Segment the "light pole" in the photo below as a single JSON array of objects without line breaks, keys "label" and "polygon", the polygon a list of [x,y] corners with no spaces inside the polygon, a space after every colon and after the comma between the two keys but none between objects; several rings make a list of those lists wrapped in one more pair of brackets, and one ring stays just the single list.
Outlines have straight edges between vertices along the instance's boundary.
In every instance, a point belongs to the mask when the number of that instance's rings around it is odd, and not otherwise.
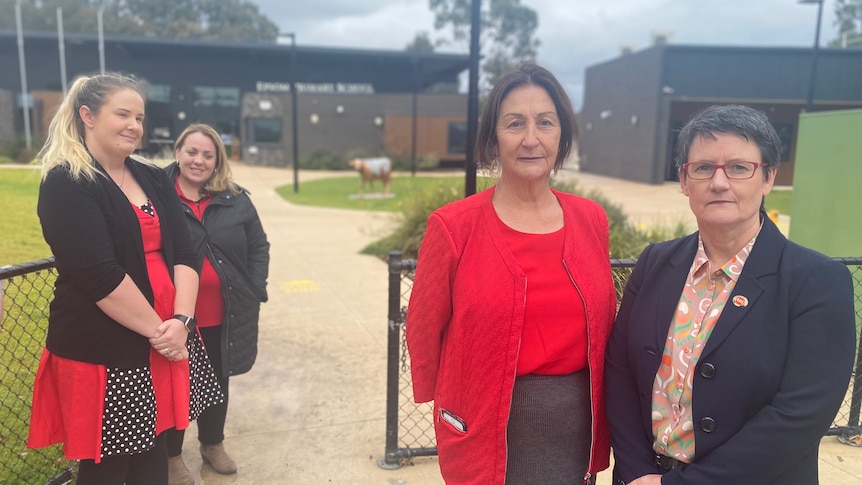
[{"label": "light pole", "polygon": [[299,179],[298,175],[299,171],[298,148],[298,113],[296,84],[297,54],[296,37],[295,33],[280,33],[279,35],[285,37],[289,37],[291,41],[291,50],[290,79],[289,83],[291,95],[291,115],[293,170],[293,186],[295,194],[299,192]]},{"label": "light pole", "polygon": [[806,112],[813,112],[814,91],[816,82],[816,76],[818,60],[819,43],[822,13],[824,0],[797,0],[801,4],[817,4],[818,8],[816,28],[812,56],[812,64],[811,68],[806,107]]},{"label": "light pole", "polygon": [[100,74],[105,75],[105,57],[104,34],[103,16],[104,8],[104,3],[103,1],[97,12],[97,20],[98,42],[98,47],[100,66]]},{"label": "light pole", "polygon": [[19,66],[22,94],[22,101],[25,136],[25,143],[28,151],[32,150],[32,140],[30,122],[30,103],[29,99],[26,72],[26,65],[24,49],[23,28],[21,14],[21,0],[16,0],[15,8],[17,35],[18,50],[19,56]]},{"label": "light pole", "polygon": [[477,183],[477,162],[475,158],[475,145],[477,137],[479,112],[478,91],[478,78],[480,50],[479,38],[480,30],[481,0],[471,0],[470,63],[468,83],[468,106],[466,152],[465,167],[466,171],[465,178],[465,197],[475,194]]},{"label": "light pole", "polygon": [[414,55],[412,61],[412,75],[413,79],[412,100],[411,133],[411,174],[414,178],[416,174],[417,157],[417,137],[418,97],[418,93],[420,89],[419,74],[419,61],[418,56]]},{"label": "light pole", "polygon": [[61,7],[57,7],[57,17],[58,39],[58,45],[60,61],[61,81],[63,96],[65,97],[67,93],[67,74],[66,69],[65,46],[63,24],[63,16]]}]

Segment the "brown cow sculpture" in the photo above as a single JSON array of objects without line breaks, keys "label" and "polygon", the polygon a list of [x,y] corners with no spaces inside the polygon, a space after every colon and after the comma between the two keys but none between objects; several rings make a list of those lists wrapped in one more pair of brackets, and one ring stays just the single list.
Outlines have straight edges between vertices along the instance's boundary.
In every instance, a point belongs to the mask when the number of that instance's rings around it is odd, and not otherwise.
[{"label": "brown cow sculpture", "polygon": [[359,192],[360,196],[364,194],[366,185],[369,185],[372,192],[374,192],[374,180],[380,180],[382,183],[382,194],[385,196],[389,194],[391,179],[392,166],[391,161],[388,157],[379,157],[375,158],[354,158],[348,162],[349,166],[358,171],[361,178],[361,183]]}]

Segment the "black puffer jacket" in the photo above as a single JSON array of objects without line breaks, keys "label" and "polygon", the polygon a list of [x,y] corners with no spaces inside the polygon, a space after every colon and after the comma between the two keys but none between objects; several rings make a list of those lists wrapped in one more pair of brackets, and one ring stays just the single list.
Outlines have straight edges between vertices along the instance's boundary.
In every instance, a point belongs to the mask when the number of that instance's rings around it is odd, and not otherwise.
[{"label": "black puffer jacket", "polygon": [[[205,210],[202,221],[183,203],[184,212],[194,246],[201,264],[205,254],[209,257],[221,280],[225,311],[222,321],[222,368],[215,371],[223,376],[239,375],[250,370],[257,356],[258,325],[260,303],[267,301],[266,283],[269,264],[269,244],[258,215],[247,191],[242,189],[241,194],[234,195],[227,191],[215,194]],[[172,181],[176,180],[179,170],[176,162],[165,168]]]}]

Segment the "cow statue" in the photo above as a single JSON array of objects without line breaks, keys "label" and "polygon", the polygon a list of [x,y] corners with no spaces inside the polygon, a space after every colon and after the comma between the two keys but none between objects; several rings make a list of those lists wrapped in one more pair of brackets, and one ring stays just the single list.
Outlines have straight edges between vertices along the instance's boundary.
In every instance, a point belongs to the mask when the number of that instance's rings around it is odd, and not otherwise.
[{"label": "cow statue", "polygon": [[358,171],[360,175],[361,179],[359,194],[364,196],[366,185],[369,185],[372,192],[374,192],[374,180],[380,180],[382,184],[382,192],[383,196],[388,195],[390,190],[392,165],[391,160],[387,157],[377,157],[375,158],[354,158],[348,162],[349,166]]}]

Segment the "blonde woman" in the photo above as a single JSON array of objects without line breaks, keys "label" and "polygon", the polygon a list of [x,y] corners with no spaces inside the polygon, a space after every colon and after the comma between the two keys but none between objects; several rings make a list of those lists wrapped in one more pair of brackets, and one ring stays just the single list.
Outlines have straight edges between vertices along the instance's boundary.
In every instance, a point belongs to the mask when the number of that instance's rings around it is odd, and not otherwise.
[{"label": "blonde woman", "polygon": [[160,169],[130,158],[143,135],[144,101],[136,81],[113,73],[76,79],[51,123],[48,139],[40,154],[43,166],[37,210],[45,239],[55,255],[58,274],[50,310],[47,340],[35,381],[28,447],[37,448],[62,442],[66,458],[80,461],[77,484],[150,484],[167,482],[166,429],[186,427],[195,408],[222,399],[214,379],[197,387],[207,390],[190,404],[189,358],[201,360],[200,344],[186,347],[194,330],[194,307],[198,286],[197,262],[175,191]]}]

